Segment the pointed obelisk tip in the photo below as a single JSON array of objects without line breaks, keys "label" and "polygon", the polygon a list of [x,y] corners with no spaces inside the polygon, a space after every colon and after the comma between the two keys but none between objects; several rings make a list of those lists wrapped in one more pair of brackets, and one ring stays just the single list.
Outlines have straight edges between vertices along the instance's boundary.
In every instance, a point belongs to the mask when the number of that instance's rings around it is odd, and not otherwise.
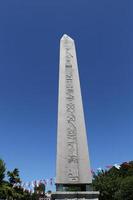
[{"label": "pointed obelisk tip", "polygon": [[64,34],[61,39],[61,40],[65,40],[63,39],[68,40],[74,41],[73,40],[70,36],[69,36],[66,34]]}]

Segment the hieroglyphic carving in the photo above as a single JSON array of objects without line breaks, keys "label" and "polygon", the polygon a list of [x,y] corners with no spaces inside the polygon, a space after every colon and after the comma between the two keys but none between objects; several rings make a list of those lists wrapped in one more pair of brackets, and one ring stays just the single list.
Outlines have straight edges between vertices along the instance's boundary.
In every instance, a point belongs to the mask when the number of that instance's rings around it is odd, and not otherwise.
[{"label": "hieroglyphic carving", "polygon": [[67,159],[68,163],[68,169],[67,173],[69,181],[74,182],[78,182],[79,180],[78,160],[78,155],[77,136],[76,120],[75,111],[74,96],[73,77],[73,71],[72,67],[71,60],[73,57],[70,52],[69,50],[71,49],[69,45],[66,45],[66,59],[65,68],[66,72],[65,76],[66,86],[66,113],[67,135],[67,143],[68,155]]}]

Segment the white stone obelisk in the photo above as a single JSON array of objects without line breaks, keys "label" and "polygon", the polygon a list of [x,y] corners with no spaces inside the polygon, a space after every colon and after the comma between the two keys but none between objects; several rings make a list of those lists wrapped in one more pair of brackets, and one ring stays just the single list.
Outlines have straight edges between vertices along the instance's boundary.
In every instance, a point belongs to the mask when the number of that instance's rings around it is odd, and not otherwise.
[{"label": "white stone obelisk", "polygon": [[84,116],[79,78],[78,67],[75,47],[74,40],[67,35],[63,35],[60,42],[60,56],[59,79],[59,86],[58,109],[58,119],[57,142],[57,150],[56,173],[56,185],[76,185],[74,184],[80,185],[84,184],[86,185],[92,183],[92,177],[91,173],[89,156],[87,140],[85,123]]}]

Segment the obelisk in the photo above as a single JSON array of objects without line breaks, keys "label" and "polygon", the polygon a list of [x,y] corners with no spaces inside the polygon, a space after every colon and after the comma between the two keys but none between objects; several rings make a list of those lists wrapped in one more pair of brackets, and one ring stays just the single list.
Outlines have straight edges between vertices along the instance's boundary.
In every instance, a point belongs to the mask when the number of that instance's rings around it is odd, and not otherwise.
[{"label": "obelisk", "polygon": [[56,173],[56,187],[57,191],[68,191],[72,190],[85,191],[89,190],[89,186],[92,182],[92,178],[90,164],[88,149],[86,130],[84,116],[81,93],[79,77],[77,60],[74,40],[67,35],[63,35],[60,42],[60,53],[59,76],[59,85],[58,108],[58,117],[57,140],[57,150]]}]

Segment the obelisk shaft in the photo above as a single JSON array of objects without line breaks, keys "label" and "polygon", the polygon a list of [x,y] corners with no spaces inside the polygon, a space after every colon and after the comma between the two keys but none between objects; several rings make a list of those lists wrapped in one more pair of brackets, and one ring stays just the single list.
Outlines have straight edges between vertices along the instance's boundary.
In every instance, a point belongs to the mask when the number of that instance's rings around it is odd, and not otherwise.
[{"label": "obelisk shaft", "polygon": [[80,85],[79,78],[77,61],[74,41],[68,36],[64,35],[61,39],[60,44],[60,57],[59,80],[59,86],[58,109],[58,119],[57,142],[57,152],[56,175],[56,183],[57,185],[61,184],[65,185],[80,184],[88,184],[92,182],[92,177],[90,167],[90,163],[89,159],[87,139],[86,132],[84,116],[82,101]]}]

